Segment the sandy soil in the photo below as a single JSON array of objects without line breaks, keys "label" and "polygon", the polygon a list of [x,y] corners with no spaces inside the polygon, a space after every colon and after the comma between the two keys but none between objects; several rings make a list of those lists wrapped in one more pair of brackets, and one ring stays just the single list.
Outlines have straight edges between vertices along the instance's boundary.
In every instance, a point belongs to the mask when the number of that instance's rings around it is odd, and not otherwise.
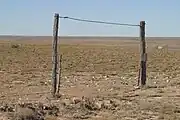
[{"label": "sandy soil", "polygon": [[[180,40],[147,40],[147,47],[148,58],[147,67],[147,86],[141,89],[136,88],[137,82],[139,63],[139,41],[135,40],[91,40],[65,40],[61,39],[61,43],[59,46],[59,53],[63,54],[62,65],[62,75],[60,91],[61,95],[57,98],[52,98],[50,91],[51,87],[52,61],[52,49],[51,40],[1,40],[0,45],[0,119],[4,120],[11,119],[15,119],[19,118],[20,120],[24,118],[28,119],[63,120],[77,120],[81,119],[94,120],[161,120],[180,120],[180,84],[179,80],[180,76],[180,46]],[[162,46],[162,49],[158,49],[158,46]]]}]

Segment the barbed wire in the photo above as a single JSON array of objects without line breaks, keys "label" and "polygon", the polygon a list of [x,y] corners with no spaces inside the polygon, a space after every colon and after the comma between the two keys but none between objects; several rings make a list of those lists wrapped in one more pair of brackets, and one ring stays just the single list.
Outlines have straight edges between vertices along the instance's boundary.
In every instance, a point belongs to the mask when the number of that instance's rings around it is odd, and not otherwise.
[{"label": "barbed wire", "polygon": [[128,26],[139,26],[141,25],[129,24],[120,23],[110,22],[100,21],[92,20],[84,19],[76,18],[65,16],[66,17],[60,16],[61,19],[68,19],[77,21],[86,22],[96,23],[103,24],[115,25]]}]

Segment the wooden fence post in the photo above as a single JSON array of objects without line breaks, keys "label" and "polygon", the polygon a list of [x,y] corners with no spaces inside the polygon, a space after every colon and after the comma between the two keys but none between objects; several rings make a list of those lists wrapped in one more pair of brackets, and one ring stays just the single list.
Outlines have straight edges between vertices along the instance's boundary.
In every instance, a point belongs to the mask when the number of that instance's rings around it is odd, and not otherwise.
[{"label": "wooden fence post", "polygon": [[53,62],[52,75],[52,94],[54,97],[56,92],[57,86],[57,74],[58,68],[57,70],[58,60],[58,53],[57,49],[58,39],[58,33],[59,19],[59,14],[56,13],[54,16],[54,20],[53,33],[53,53],[52,57],[54,58],[52,58]]},{"label": "wooden fence post", "polygon": [[59,58],[58,62],[59,60],[59,68],[58,75],[59,73],[58,78],[57,89],[56,94],[59,94],[61,81],[61,77],[62,67],[62,63],[61,65],[62,61],[62,55],[60,55]]},{"label": "wooden fence post", "polygon": [[147,57],[146,50],[145,35],[145,21],[141,21],[140,24],[140,69],[139,73],[140,71],[139,77],[139,81],[137,82],[140,82],[141,86],[147,85],[146,84],[146,65]]}]

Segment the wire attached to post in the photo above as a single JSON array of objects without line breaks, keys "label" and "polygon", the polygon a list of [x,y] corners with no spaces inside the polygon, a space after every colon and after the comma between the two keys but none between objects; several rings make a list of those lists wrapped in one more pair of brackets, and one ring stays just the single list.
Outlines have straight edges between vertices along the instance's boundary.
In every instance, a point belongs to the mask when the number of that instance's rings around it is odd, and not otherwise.
[{"label": "wire attached to post", "polygon": [[93,20],[83,19],[70,17],[66,16],[65,17],[61,16],[59,17],[62,19],[68,19],[77,21],[86,22],[96,23],[103,24],[115,25],[128,26],[139,26],[141,25],[129,24],[120,23],[110,22],[101,21]]}]

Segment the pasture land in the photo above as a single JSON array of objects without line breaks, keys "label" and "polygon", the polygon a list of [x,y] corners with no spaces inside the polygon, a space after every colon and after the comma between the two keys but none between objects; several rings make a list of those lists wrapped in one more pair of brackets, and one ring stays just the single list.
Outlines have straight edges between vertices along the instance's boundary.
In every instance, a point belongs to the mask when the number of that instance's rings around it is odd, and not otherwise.
[{"label": "pasture land", "polygon": [[[72,39],[60,39],[59,52],[63,55],[62,62],[61,96],[56,99],[52,98],[50,94],[51,84],[52,62],[52,39],[45,39],[43,40],[20,40],[1,40],[0,45],[0,119],[13,118],[20,118],[29,116],[42,117],[46,116],[45,120],[74,120],[78,119],[97,120],[143,120],[147,119],[156,120],[164,119],[169,120],[180,120],[180,40],[165,40],[147,39],[147,52],[148,56],[147,67],[147,86],[141,89],[136,88],[138,75],[139,63],[139,40],[124,40],[120,38],[116,40],[112,40],[109,38],[105,40],[101,39],[80,39],[76,38]],[[158,50],[158,46],[162,46],[162,48]],[[41,114],[37,114],[40,110]]]}]

